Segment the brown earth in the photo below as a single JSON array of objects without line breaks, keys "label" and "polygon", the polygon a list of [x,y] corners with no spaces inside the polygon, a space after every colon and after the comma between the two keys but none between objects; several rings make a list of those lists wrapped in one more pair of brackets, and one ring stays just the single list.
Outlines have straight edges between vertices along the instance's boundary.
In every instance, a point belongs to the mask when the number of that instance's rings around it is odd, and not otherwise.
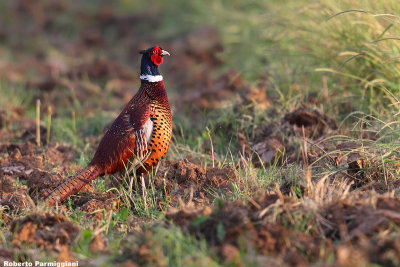
[{"label": "brown earth", "polygon": [[268,126],[264,132],[255,137],[252,146],[243,134],[238,134],[240,149],[239,153],[248,159],[251,159],[254,166],[258,167],[276,164],[280,165],[285,164],[290,164],[296,162],[305,162],[310,165],[329,149],[319,142],[337,132],[337,125],[335,121],[322,112],[316,109],[311,109],[301,108],[285,114],[280,122],[275,122]]},{"label": "brown earth", "polygon": [[[253,200],[246,205],[239,201],[230,203],[225,203],[222,207],[216,208],[212,211],[206,208],[198,212],[181,211],[168,213],[166,217],[185,229],[191,234],[195,235],[200,238],[205,238],[209,244],[215,247],[219,252],[221,257],[227,262],[240,264],[238,255],[240,250],[247,249],[251,250],[255,249],[259,255],[270,255],[279,256],[283,258],[285,262],[291,266],[305,266],[312,259],[326,258],[328,252],[332,250],[331,245],[324,242],[322,238],[291,230],[276,222],[268,222],[265,216],[271,216],[270,212],[266,211],[269,206],[281,201],[288,204],[293,203],[293,200],[286,198],[281,199],[276,195],[267,195]],[[321,247],[326,247],[325,251],[321,253]],[[250,243],[242,243],[247,239]]]},{"label": "brown earth", "polygon": [[25,253],[32,253],[25,250],[26,246],[45,250],[56,255],[58,261],[72,261],[71,248],[72,243],[81,230],[73,223],[60,214],[40,213],[34,213],[19,219],[15,219],[11,222],[10,229],[11,233],[13,233],[11,243],[13,245],[13,249],[5,250],[0,250],[0,262],[6,260],[16,260],[15,256],[17,255],[17,260],[24,261]]},{"label": "brown earth", "polygon": [[[70,146],[55,144],[51,144],[42,148],[38,147],[30,141],[18,144],[12,143],[0,145],[0,154],[7,156],[0,158],[0,193],[1,205],[6,206],[9,211],[20,211],[34,204],[37,200],[42,198],[45,191],[53,188],[71,173],[75,172],[81,168],[70,163],[74,156],[74,150]],[[160,170],[155,179],[156,189],[162,189],[166,196],[171,198],[171,206],[181,200],[185,203],[191,203],[198,207],[208,204],[215,198],[213,191],[229,195],[231,191],[230,183],[237,179],[238,175],[233,168],[203,168],[186,160],[182,160],[178,162],[166,162]],[[105,194],[92,191],[91,186],[87,186],[81,193],[74,197],[73,206],[93,215],[99,219],[103,219],[103,210],[118,210],[119,202],[116,191],[109,191]],[[116,186],[115,182],[107,186]]]},{"label": "brown earth", "polygon": [[15,234],[12,241],[18,248],[23,244],[29,243],[38,247],[49,249],[60,249],[62,245],[70,246],[73,241],[79,232],[79,228],[74,224],[61,215],[57,214],[53,215],[48,213],[43,214],[31,214],[21,219],[15,220],[11,223],[10,230]]},{"label": "brown earth", "polygon": [[[0,154],[4,153],[9,156],[0,159],[0,204],[7,207],[8,211],[21,211],[35,204],[39,200],[43,198],[45,192],[50,189],[55,188],[60,182],[68,177],[68,174],[73,173],[81,168],[70,163],[73,158],[75,153],[71,146],[54,144],[41,148],[30,142],[16,144],[8,144],[0,145]],[[79,195],[74,197],[73,205],[94,216],[99,219],[102,219],[104,210],[116,210],[118,203],[115,192],[111,191],[104,193],[94,192],[90,185],[85,187]]]},{"label": "brown earth", "polygon": [[229,195],[231,191],[230,183],[238,179],[238,174],[233,168],[214,168],[210,167],[204,168],[188,161],[187,159],[183,159],[177,162],[168,162],[159,172],[155,178],[155,185],[157,189],[162,189],[167,197],[171,198],[172,205],[178,201],[183,201],[186,205],[203,206],[212,202],[215,197],[212,191],[221,192],[225,195]]},{"label": "brown earth", "polygon": [[121,202],[118,197],[118,193],[114,191],[110,191],[103,193],[94,192],[93,190],[87,190],[74,197],[73,207],[78,208],[86,214],[91,216],[97,220],[100,221],[104,219],[105,214],[111,212],[111,211],[118,212],[120,207]]},{"label": "brown earth", "polygon": [[0,154],[9,156],[0,158],[0,194],[1,204],[7,206],[10,210],[27,208],[28,206],[36,201],[42,191],[55,184],[60,179],[61,175],[65,175],[76,168],[70,162],[74,155],[73,149],[69,146],[55,144],[48,146],[44,149],[38,147],[34,144],[30,142],[17,144],[6,144],[0,145]]},{"label": "brown earth", "polygon": [[244,134],[238,133],[239,145],[239,153],[243,158],[251,161],[255,167],[278,165],[289,165],[295,163],[299,163],[305,166],[311,165],[315,168],[330,168],[334,166],[343,169],[335,173],[335,181],[349,180],[353,182],[352,189],[368,190],[373,189],[378,192],[383,193],[396,189],[399,183],[396,173],[397,161],[394,155],[390,158],[394,163],[390,165],[391,171],[387,171],[388,166],[382,163],[382,155],[388,152],[374,147],[374,143],[379,137],[377,133],[372,131],[360,131],[361,139],[357,141],[348,137],[349,141],[337,140],[330,138],[343,132],[338,129],[336,122],[321,111],[316,109],[306,108],[301,108],[285,114],[280,122],[274,122],[266,128],[265,132],[258,136],[254,137],[254,141],[249,141]]},{"label": "brown earth", "polygon": [[[205,238],[210,245],[216,248],[220,253],[221,258],[228,262],[238,263],[239,250],[254,249],[261,255],[273,255],[283,259],[289,266],[306,266],[320,259],[325,259],[333,252],[337,257],[337,263],[341,266],[350,266],[358,260],[362,262],[372,262],[380,264],[400,262],[399,254],[400,246],[399,240],[388,237],[379,240],[375,238],[379,233],[383,234],[390,228],[391,224],[400,225],[398,209],[400,204],[400,198],[386,197],[375,194],[373,198],[377,202],[371,205],[365,198],[349,198],[336,201],[326,206],[321,206],[318,212],[322,217],[316,217],[322,227],[320,232],[296,231],[296,220],[290,219],[293,213],[302,213],[306,214],[310,211],[297,205],[295,199],[274,194],[261,196],[244,204],[240,202],[228,202],[219,207],[214,207],[212,211],[208,206],[198,211],[184,210],[173,210],[167,213],[167,218],[184,229],[189,233],[200,238]],[[281,216],[274,213],[274,206],[280,207]],[[242,243],[248,239],[251,243]]]},{"label": "brown earth", "polygon": [[323,135],[328,131],[337,129],[337,125],[335,121],[322,112],[315,109],[309,110],[302,108],[288,113],[284,116],[283,120],[293,126],[293,132],[298,136],[303,136],[312,139],[317,139]]}]

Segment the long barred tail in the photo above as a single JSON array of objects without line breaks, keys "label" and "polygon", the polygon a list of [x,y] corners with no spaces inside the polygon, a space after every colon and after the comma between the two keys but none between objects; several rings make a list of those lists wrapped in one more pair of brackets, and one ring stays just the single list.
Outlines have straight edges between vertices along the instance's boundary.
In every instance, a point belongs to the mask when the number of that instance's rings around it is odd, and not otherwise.
[{"label": "long barred tail", "polygon": [[70,196],[78,192],[81,188],[89,183],[93,180],[97,178],[101,173],[98,167],[94,166],[89,166],[78,172],[75,176],[72,176],[68,178],[60,184],[51,192],[46,196],[44,200],[49,206],[53,206],[57,203],[60,203]]}]

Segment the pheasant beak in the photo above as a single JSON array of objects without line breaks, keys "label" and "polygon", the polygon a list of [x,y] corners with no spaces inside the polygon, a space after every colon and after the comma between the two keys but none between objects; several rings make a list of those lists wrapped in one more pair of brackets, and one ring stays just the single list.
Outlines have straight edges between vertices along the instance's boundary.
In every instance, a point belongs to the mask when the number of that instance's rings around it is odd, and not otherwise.
[{"label": "pheasant beak", "polygon": [[166,55],[170,56],[170,53],[168,51],[162,50],[160,54],[161,56],[165,56]]}]

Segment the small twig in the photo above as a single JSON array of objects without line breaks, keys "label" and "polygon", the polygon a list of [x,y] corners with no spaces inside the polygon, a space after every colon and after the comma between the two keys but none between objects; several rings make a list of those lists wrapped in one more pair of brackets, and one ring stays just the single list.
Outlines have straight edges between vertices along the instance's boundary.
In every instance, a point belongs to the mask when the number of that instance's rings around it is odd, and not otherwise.
[{"label": "small twig", "polygon": [[[319,145],[319,144],[312,142],[308,140],[305,140],[306,142],[312,146],[314,146],[320,150],[324,153],[326,154],[326,156],[330,159],[333,164],[335,164],[335,159],[331,157],[333,156],[329,155],[329,153],[320,146]],[[313,163],[310,165],[313,165],[314,161]]]},{"label": "small twig", "polygon": [[192,185],[190,188],[189,198],[188,205],[190,204],[190,205],[194,203],[192,203],[193,199],[194,190]]},{"label": "small twig", "polygon": [[261,209],[261,206],[255,201],[251,198],[249,198],[249,202],[255,207],[259,210]]},{"label": "small twig", "polygon": [[158,205],[161,211],[164,212],[164,209],[163,209],[161,201],[157,203],[159,204]]},{"label": "small twig", "polygon": [[102,232],[107,233],[109,227],[109,223],[107,224],[106,224],[103,226],[98,228],[93,231],[93,236],[95,236],[101,233]]}]

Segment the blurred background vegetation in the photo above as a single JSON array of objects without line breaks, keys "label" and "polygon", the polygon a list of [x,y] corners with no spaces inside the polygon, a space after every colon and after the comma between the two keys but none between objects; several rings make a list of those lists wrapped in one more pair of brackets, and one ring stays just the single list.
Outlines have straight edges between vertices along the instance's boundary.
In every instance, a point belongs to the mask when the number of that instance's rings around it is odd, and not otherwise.
[{"label": "blurred background vegetation", "polygon": [[[55,1],[2,1],[0,8],[0,64],[3,83],[2,88],[1,106],[5,106],[11,102],[28,102],[39,96],[45,98],[37,89],[64,91],[62,95],[50,97],[44,100],[45,105],[51,105],[55,98],[63,98],[65,110],[57,103],[56,113],[75,114],[77,120],[88,115],[85,106],[93,107],[90,103],[96,103],[98,111],[117,111],[129,97],[113,102],[108,98],[113,91],[129,84],[133,95],[138,84],[133,74],[137,73],[139,62],[137,50],[157,43],[172,51],[173,55],[162,69],[165,74],[171,101],[185,103],[184,92],[204,90],[195,87],[187,80],[217,79],[219,75],[233,69],[251,86],[262,85],[273,104],[272,109],[287,111],[306,102],[313,102],[341,120],[354,111],[390,118],[398,112],[399,73],[398,56],[399,6],[395,1],[195,1],[121,1],[93,1],[60,3]],[[265,123],[275,112],[263,112],[267,118],[259,118],[258,114],[251,114],[251,120],[235,126],[240,132],[256,121]],[[176,117],[178,126],[186,125],[185,130],[189,130],[193,127],[177,112]],[[94,134],[92,127],[98,131],[104,127],[104,122],[87,128],[88,133]],[[84,93],[85,99],[78,95],[87,90],[95,95]],[[212,62],[203,63],[207,53]],[[208,69],[213,71],[204,79],[204,73]],[[191,52],[198,50],[198,54],[189,59]],[[110,120],[115,114],[102,114]],[[199,129],[212,125],[201,123]],[[77,88],[76,80],[85,89]],[[177,71],[179,75],[168,75]]]}]

